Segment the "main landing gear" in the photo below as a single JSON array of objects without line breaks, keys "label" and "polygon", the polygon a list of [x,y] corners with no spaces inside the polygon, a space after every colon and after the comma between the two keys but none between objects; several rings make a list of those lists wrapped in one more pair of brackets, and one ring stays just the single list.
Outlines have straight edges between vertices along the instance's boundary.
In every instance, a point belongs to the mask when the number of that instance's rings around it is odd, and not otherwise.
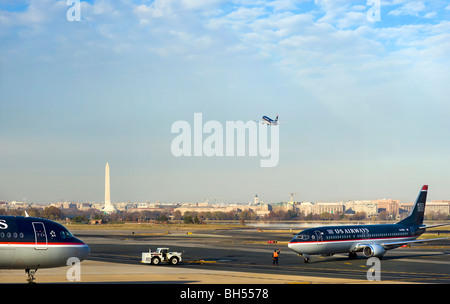
[{"label": "main landing gear", "polygon": [[37,271],[37,269],[26,269],[25,271],[27,275],[27,282],[30,283],[36,283],[34,282],[35,278],[35,274]]},{"label": "main landing gear", "polygon": [[357,253],[355,252],[349,252],[348,258],[351,260],[356,259],[357,259]]}]

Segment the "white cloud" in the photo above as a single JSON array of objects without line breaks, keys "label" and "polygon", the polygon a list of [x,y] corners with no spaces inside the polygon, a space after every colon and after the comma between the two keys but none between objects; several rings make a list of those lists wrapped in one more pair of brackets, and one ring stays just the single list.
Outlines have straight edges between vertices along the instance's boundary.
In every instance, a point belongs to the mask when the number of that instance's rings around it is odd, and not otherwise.
[{"label": "white cloud", "polygon": [[425,14],[424,17],[425,18],[433,18],[437,16],[437,12],[429,12]]},{"label": "white cloud", "polygon": [[[170,56],[208,56],[222,55],[231,50],[236,53],[244,52],[245,56],[256,56],[261,55],[286,71],[316,68],[319,73],[324,73],[330,63],[347,65],[352,69],[351,63],[357,63],[369,59],[374,60],[384,57],[393,49],[415,47],[419,46],[418,42],[443,32],[434,33],[431,29],[437,29],[439,25],[408,25],[392,27],[387,26],[376,28],[367,19],[364,5],[352,4],[347,1],[315,0],[316,6],[309,11],[299,9],[303,3],[295,1],[279,1],[265,2],[253,1],[228,3],[224,7],[222,1],[217,0],[193,2],[181,0],[157,0],[149,4],[135,4],[128,2],[97,1],[92,4],[82,2],[82,23],[73,25],[63,19],[67,7],[63,1],[50,5],[49,1],[31,5],[26,11],[4,14],[1,21],[4,34],[7,28],[20,28],[24,30],[38,28],[63,35],[66,30],[71,38],[65,43],[76,43],[85,50],[103,45],[102,49],[115,50],[119,53],[133,55],[140,54],[146,50],[168,58]],[[402,0],[393,2],[386,5],[400,5],[392,14],[415,14],[424,10],[424,5],[422,1],[406,2]],[[437,49],[430,45],[420,44],[422,50],[429,48]],[[51,44],[54,37],[46,41]],[[92,51],[98,52],[98,48]]]},{"label": "white cloud", "polygon": [[406,1],[408,2],[402,4],[402,6],[396,9],[389,11],[388,15],[392,15],[396,16],[405,15],[419,16],[420,13],[425,11],[426,7],[423,1]]},{"label": "white cloud", "polygon": [[[300,118],[301,124],[286,124],[303,139],[294,141],[292,150],[307,145],[329,151],[343,149],[339,154],[354,153],[349,147],[365,146],[370,155],[379,153],[379,147],[391,148],[384,140],[390,137],[403,153],[413,146],[410,131],[435,134],[431,142],[438,149],[445,145],[437,140],[437,135],[442,135],[450,111],[448,106],[449,86],[450,21],[436,20],[441,16],[420,5],[428,2],[415,1],[410,4],[404,0],[382,4],[382,9],[391,9],[391,16],[411,16],[407,18],[395,18],[397,23],[392,26],[387,19],[376,23],[367,22],[365,1],[354,2],[328,0],[306,1],[186,1],[182,0],[130,1],[106,1],[82,2],[82,22],[69,23],[65,18],[67,7],[64,1],[34,1],[27,10],[16,12],[0,12],[1,101],[4,130],[14,135],[21,129],[33,135],[42,130],[61,137],[75,133],[81,146],[87,137],[93,149],[100,149],[95,143],[95,136],[102,137],[121,131],[124,136],[146,133],[134,147],[154,139],[152,132],[164,133],[165,124],[195,111],[210,111],[218,114],[210,119],[229,119],[229,115],[256,115],[255,111],[283,111],[293,121]],[[141,124],[151,116],[152,125],[147,128],[125,128],[117,131],[117,125]],[[14,130],[11,121],[20,114],[30,120]],[[423,124],[421,117],[425,101],[429,115],[439,117]],[[404,21],[418,15],[412,25]],[[334,159],[325,152],[321,152],[331,163]],[[87,131],[83,135],[74,125]],[[340,146],[342,137],[348,146]],[[113,122],[104,127],[106,119]]]},{"label": "white cloud", "polygon": [[139,18],[141,23],[147,24],[149,22],[148,18],[157,18],[169,15],[173,13],[173,1],[158,1],[158,0],[148,5],[143,4],[135,7],[134,12]]}]

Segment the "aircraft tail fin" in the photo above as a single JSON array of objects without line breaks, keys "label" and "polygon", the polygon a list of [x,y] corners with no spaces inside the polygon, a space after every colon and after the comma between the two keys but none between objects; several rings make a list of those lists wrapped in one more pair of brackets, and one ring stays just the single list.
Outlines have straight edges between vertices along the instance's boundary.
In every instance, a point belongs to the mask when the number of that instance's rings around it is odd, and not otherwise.
[{"label": "aircraft tail fin", "polygon": [[421,190],[413,207],[408,217],[397,223],[399,224],[408,225],[408,226],[413,225],[422,225],[423,223],[425,207],[428,188],[428,185],[424,185]]},{"label": "aircraft tail fin", "polygon": [[277,113],[276,120],[274,121],[278,122],[279,116]]}]

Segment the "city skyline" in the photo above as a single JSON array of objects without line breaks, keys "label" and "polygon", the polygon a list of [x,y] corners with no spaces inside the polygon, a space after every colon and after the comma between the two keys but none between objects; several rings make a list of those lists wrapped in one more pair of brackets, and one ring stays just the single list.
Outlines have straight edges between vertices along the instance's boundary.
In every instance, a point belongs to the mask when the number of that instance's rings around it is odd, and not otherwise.
[{"label": "city skyline", "polygon": [[[332,201],[358,199],[395,198],[403,202],[414,201],[418,187],[430,184],[429,200],[450,199],[450,120],[449,87],[450,71],[450,5],[443,1],[379,1],[380,14],[371,15],[375,7],[364,1],[321,0],[233,1],[130,0],[118,1],[89,0],[80,2],[80,21],[69,20],[66,15],[72,7],[62,0],[7,0],[0,2],[0,188],[0,199],[44,203],[54,201],[101,201],[104,196],[104,166],[107,161],[114,169],[111,185],[114,201],[199,201],[208,197],[223,197],[230,202],[248,201],[256,192],[266,201],[274,201],[295,191],[303,201]],[[259,121],[263,115],[280,118],[278,163],[274,167],[260,168],[260,157],[244,156],[222,157],[175,157],[170,148],[176,135],[170,132],[174,121],[185,121],[194,126],[194,113],[201,113],[204,121],[216,121],[224,127],[227,121]]]},{"label": "city skyline", "polygon": [[[218,204],[206,202],[190,203],[155,203],[127,202],[113,203],[113,208],[108,208],[105,203],[93,203],[59,202],[43,205],[27,204],[20,202],[12,202],[8,203],[0,201],[0,209],[16,214],[25,210],[34,214],[49,208],[56,208],[73,216],[78,212],[88,212],[92,216],[92,212],[100,212],[104,214],[133,214],[145,212],[146,216],[156,216],[161,213],[177,217],[188,216],[193,213],[204,219],[236,219],[236,215],[240,214],[248,219],[288,219],[331,220],[350,220],[375,219],[381,220],[392,219],[400,219],[411,211],[413,203],[402,203],[398,200],[387,199],[371,200],[356,200],[344,202],[289,202],[267,203],[260,201],[256,195],[253,202],[240,204],[230,204],[222,203]],[[442,220],[450,216],[450,200],[428,201],[425,213],[428,220]]]}]

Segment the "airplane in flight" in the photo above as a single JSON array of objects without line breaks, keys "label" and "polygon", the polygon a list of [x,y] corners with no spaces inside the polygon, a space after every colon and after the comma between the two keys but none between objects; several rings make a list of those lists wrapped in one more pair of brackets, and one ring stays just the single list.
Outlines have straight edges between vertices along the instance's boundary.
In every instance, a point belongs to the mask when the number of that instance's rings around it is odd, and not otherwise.
[{"label": "airplane in flight", "polygon": [[0,269],[24,269],[26,273],[28,282],[33,283],[35,279],[35,274],[38,269],[66,266],[69,258],[75,257],[82,261],[88,257],[90,250],[87,244],[76,238],[62,225],[50,220],[39,218],[25,216],[0,216]]},{"label": "airplane in flight", "polygon": [[276,126],[280,124],[281,122],[278,121],[279,117],[279,115],[277,115],[275,120],[272,119],[267,116],[263,116],[262,119],[264,120],[260,121],[255,120],[255,122],[262,123],[262,124],[266,123],[267,125]]},{"label": "airplane in flight", "polygon": [[302,257],[306,263],[310,262],[309,255],[326,255],[330,256],[339,253],[349,253],[349,259],[353,259],[357,258],[357,252],[362,252],[365,257],[376,257],[381,259],[387,250],[396,248],[413,243],[427,242],[446,239],[450,238],[423,239],[417,240],[417,238],[429,228],[447,225],[450,225],[450,223],[433,225],[427,226],[423,224],[424,214],[428,185],[424,185],[421,190],[417,199],[408,217],[395,224],[358,225],[328,226],[307,229],[300,232],[289,242],[288,247]]}]

